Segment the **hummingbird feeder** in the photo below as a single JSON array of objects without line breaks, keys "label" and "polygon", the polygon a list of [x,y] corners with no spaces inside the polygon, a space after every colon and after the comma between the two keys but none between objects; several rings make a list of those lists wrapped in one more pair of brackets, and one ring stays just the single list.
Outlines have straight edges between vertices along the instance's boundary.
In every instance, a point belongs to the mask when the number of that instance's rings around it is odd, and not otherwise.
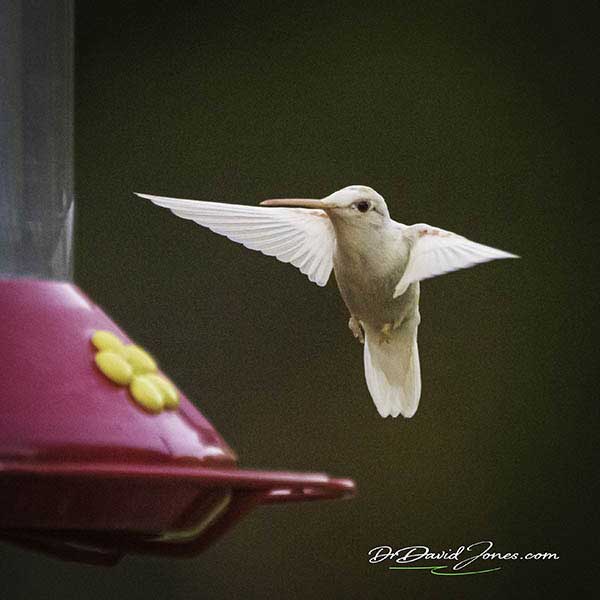
[{"label": "hummingbird feeder", "polygon": [[154,358],[141,348],[71,281],[71,248],[74,205],[72,167],[72,65],[73,9],[71,0],[41,3],[30,0],[15,0],[0,6],[1,76],[5,101],[0,112],[0,344],[2,416],[0,420],[0,539],[66,559],[101,564],[114,564],[126,553],[190,556],[198,554],[251,509],[267,503],[349,497],[354,494],[354,482],[321,474],[247,470],[239,467],[236,456],[209,422],[162,371]]}]

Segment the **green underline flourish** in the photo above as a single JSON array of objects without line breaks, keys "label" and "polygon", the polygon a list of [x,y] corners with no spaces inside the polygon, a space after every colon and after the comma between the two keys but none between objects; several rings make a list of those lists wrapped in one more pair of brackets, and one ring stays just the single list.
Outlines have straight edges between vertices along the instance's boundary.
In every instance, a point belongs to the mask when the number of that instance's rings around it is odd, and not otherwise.
[{"label": "green underline flourish", "polygon": [[474,571],[468,571],[464,572],[460,571],[443,571],[443,569],[448,569],[447,565],[441,565],[437,566],[390,566],[389,570],[429,570],[431,574],[443,576],[454,576],[471,575],[487,573],[497,571],[502,568],[498,567],[484,570]]}]

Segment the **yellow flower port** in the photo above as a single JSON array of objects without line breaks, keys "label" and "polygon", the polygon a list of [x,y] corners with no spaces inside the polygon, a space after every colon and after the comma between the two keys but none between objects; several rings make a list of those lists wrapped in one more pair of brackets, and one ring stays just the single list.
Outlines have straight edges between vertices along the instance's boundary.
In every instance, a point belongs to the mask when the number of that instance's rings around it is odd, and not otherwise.
[{"label": "yellow flower port", "polygon": [[91,341],[97,352],[95,356],[95,363],[98,368],[109,380],[118,385],[128,387],[131,397],[146,411],[152,413],[159,413],[166,409],[176,409],[179,404],[179,395],[174,385],[166,378],[158,373],[158,365],[152,356],[142,348],[133,344],[125,344],[115,335],[109,331],[99,330],[92,335]]}]

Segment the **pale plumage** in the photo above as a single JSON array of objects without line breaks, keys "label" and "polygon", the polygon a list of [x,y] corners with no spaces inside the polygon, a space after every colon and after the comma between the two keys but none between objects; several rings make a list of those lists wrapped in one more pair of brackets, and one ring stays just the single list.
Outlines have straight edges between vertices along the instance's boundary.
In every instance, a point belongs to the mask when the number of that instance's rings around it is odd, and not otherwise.
[{"label": "pale plumage", "polygon": [[159,206],[168,208],[177,216],[191,220],[251,249],[259,251],[268,256],[274,256],[282,262],[293,264],[312,281],[321,287],[327,284],[333,265],[333,248],[335,240],[331,223],[324,211],[287,208],[275,208],[268,210],[259,207],[169,198],[141,194],[137,194]]},{"label": "pale plumage", "polygon": [[517,257],[512,254],[470,241],[463,237],[425,224],[406,226],[391,220],[384,199],[371,188],[351,185],[321,200],[305,199],[270,200],[261,203],[269,208],[170,198],[143,194],[139,195],[183,218],[191,220],[249,248],[294,265],[311,280],[321,286],[325,286],[334,268],[341,294],[351,313],[350,328],[364,344],[364,368],[368,388],[380,415],[412,417],[417,409],[421,391],[421,381],[417,343],[419,288],[419,281],[444,273],[495,259]]},{"label": "pale plumage", "polygon": [[394,298],[402,295],[410,284],[419,281],[459,269],[467,268],[476,264],[503,258],[516,258],[515,255],[471,241],[459,235],[424,224],[418,224],[406,228],[403,233],[412,240],[412,247],[407,267],[394,292]]}]

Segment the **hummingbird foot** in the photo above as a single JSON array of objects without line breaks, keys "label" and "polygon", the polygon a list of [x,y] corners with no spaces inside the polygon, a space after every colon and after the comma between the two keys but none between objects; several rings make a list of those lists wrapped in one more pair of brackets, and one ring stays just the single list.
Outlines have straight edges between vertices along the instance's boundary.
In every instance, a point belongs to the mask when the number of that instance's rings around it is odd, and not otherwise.
[{"label": "hummingbird foot", "polygon": [[348,323],[348,326],[355,338],[357,338],[360,342],[364,344],[364,336],[362,328],[360,321],[353,316],[351,316]]},{"label": "hummingbird foot", "polygon": [[383,325],[380,331],[380,343],[390,343],[391,339],[391,334],[394,328],[394,323],[387,323]]}]

